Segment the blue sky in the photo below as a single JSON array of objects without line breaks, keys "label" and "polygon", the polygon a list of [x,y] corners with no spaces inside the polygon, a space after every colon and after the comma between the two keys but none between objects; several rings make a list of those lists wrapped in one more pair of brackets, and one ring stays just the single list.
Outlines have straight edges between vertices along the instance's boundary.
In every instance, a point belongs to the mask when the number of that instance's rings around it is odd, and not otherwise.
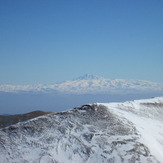
[{"label": "blue sky", "polygon": [[46,0],[0,0],[0,84],[34,84],[41,83],[48,84],[65,80],[69,80],[78,76],[88,73],[98,75],[109,78],[140,79],[163,83],[163,0]]}]

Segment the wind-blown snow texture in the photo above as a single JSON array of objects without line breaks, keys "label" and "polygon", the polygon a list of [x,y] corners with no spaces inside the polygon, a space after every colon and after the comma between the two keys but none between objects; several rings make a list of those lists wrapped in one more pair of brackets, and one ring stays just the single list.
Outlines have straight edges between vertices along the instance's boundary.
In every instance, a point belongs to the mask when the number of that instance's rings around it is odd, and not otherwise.
[{"label": "wind-blown snow texture", "polygon": [[94,104],[86,105],[64,112],[58,113],[54,113],[37,118],[5,128],[0,130],[0,162],[7,163],[96,163],[122,163],[154,163],[163,162],[163,157],[162,153],[163,149],[163,97],[146,100],[141,100],[122,103]]}]

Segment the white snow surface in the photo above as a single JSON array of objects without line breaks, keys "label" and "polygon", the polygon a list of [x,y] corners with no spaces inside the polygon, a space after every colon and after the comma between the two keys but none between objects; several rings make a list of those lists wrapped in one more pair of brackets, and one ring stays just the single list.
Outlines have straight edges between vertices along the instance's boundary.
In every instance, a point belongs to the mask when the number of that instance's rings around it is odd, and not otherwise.
[{"label": "white snow surface", "polygon": [[77,78],[73,80],[57,83],[47,85],[43,84],[33,85],[0,85],[0,92],[19,92],[23,91],[28,92],[28,91],[39,92],[49,92],[56,91],[62,93],[81,94],[92,93],[90,94],[103,93],[119,93],[117,94],[124,93],[134,93],[141,92],[146,93],[152,91],[163,92],[163,85],[156,83],[148,81],[142,80],[135,80],[115,79],[109,79],[91,75],[87,74],[85,75]]},{"label": "white snow surface", "polygon": [[100,103],[85,105],[63,112],[46,115],[39,117],[4,128],[0,130],[0,162],[5,163],[122,163],[163,163],[163,97],[151,98],[153,99],[131,101],[120,103]]},{"label": "white snow surface", "polygon": [[141,135],[141,142],[145,144],[150,150],[153,155],[155,155],[160,162],[163,162],[163,97],[157,97],[159,98],[155,98],[148,100],[138,100],[121,103],[112,103],[104,104],[103,102],[103,105],[107,106],[110,111],[111,109],[114,114],[115,114],[126,118],[134,124],[138,131]]}]

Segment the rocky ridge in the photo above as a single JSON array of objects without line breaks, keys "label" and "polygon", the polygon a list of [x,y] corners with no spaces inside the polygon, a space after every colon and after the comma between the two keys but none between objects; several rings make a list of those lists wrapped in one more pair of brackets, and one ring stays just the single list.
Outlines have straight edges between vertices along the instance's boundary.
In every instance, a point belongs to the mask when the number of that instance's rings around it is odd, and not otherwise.
[{"label": "rocky ridge", "polygon": [[[125,103],[93,104],[85,105],[63,112],[57,113],[53,113],[39,117],[4,128],[0,130],[0,160],[4,163],[16,162],[17,163],[46,163],[44,162],[53,163],[94,163],[92,162],[105,163],[154,163],[163,162],[163,158],[161,156],[161,149],[163,149],[162,139],[163,125],[162,117],[163,103],[163,98],[157,98],[153,99],[127,102]],[[151,121],[155,128],[152,133],[148,132],[148,137],[144,134],[148,129]],[[157,108],[153,110],[154,116],[152,114],[146,115],[146,112],[152,112],[152,108]],[[149,139],[150,143],[155,145],[152,148],[145,139]],[[159,120],[157,119],[158,115],[161,116]],[[156,129],[160,129],[159,133]],[[157,150],[157,154],[153,152]]]}]

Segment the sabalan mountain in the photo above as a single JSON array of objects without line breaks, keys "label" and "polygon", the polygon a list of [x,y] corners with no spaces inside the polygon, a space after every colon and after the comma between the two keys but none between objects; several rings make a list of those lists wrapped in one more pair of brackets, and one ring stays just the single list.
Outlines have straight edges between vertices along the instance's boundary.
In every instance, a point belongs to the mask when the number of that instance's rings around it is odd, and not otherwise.
[{"label": "sabalan mountain", "polygon": [[120,103],[97,103],[85,105],[67,111],[45,115],[23,122],[18,123],[7,127],[0,130],[0,162],[5,163],[163,163],[163,97],[151,98],[153,99],[131,101]]},{"label": "sabalan mountain", "polygon": [[141,80],[135,80],[115,79],[109,79],[101,77],[88,74],[85,75],[77,78],[73,80],[47,85],[40,84],[36,85],[0,85],[0,92],[21,92],[23,91],[28,92],[32,91],[33,92],[55,92],[73,94],[95,94],[100,93],[98,94],[106,93],[121,94],[143,92],[143,93],[154,92],[163,92],[163,85],[159,84],[153,82]]}]

